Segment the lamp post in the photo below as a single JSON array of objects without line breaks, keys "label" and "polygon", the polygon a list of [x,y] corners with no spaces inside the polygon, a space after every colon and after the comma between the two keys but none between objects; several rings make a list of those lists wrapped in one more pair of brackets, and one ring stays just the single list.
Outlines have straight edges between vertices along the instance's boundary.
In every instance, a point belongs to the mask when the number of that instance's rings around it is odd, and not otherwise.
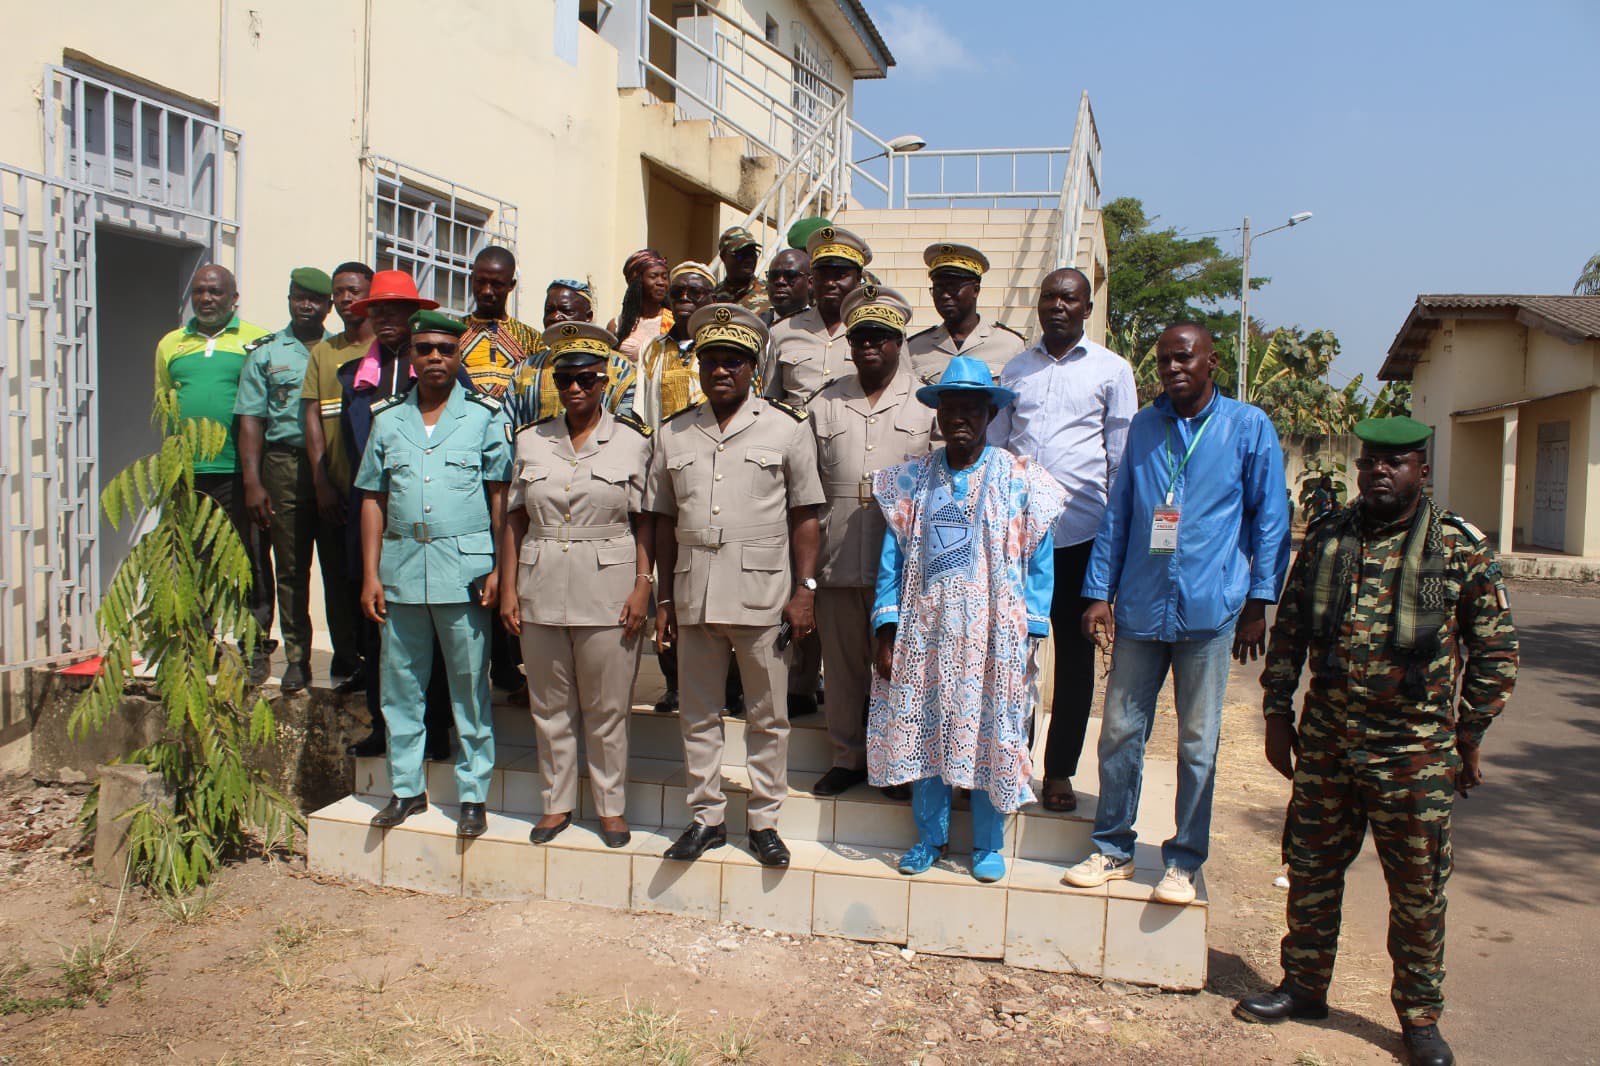
[{"label": "lamp post", "polygon": [[892,208],[894,204],[894,165],[897,158],[918,152],[927,147],[927,140],[916,134],[904,134],[882,142],[885,146],[884,150],[854,161],[849,165],[856,167],[879,158],[887,157],[888,162],[886,206]]},{"label": "lamp post", "polygon": [[1240,323],[1238,341],[1238,399],[1242,402],[1247,401],[1247,387],[1249,320],[1248,303],[1251,279],[1250,268],[1251,249],[1255,239],[1298,225],[1311,219],[1314,214],[1309,211],[1303,211],[1292,214],[1285,223],[1261,232],[1252,236],[1249,216],[1243,218],[1242,231],[1242,273]]}]

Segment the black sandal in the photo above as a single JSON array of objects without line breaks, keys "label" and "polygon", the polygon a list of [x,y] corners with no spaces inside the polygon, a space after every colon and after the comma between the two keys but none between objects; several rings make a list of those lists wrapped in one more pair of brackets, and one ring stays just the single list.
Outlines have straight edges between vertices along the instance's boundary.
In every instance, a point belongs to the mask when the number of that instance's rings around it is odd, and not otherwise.
[{"label": "black sandal", "polygon": [[1069,780],[1063,786],[1058,783],[1047,780],[1042,790],[1041,803],[1045,810],[1057,813],[1071,812],[1077,808],[1077,798]]}]

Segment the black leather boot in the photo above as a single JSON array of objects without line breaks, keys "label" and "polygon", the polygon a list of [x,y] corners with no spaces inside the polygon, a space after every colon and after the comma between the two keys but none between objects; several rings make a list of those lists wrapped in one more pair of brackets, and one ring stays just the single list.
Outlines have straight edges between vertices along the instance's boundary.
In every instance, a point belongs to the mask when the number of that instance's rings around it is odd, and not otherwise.
[{"label": "black leather boot", "polygon": [[1328,1018],[1328,1007],[1325,999],[1309,999],[1291,990],[1286,986],[1281,985],[1275,990],[1248,995],[1237,1001],[1234,1010],[1235,1016],[1247,1022],[1274,1023],[1288,1019],[1305,1020],[1317,1020]]}]

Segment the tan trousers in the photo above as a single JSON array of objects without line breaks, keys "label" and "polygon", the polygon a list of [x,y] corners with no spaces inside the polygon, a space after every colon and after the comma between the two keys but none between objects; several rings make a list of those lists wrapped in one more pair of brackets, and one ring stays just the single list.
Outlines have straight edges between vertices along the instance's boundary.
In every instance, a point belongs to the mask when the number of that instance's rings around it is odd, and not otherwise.
[{"label": "tan trousers", "polygon": [[630,707],[642,640],[625,641],[621,627],[539,625],[523,621],[521,643],[536,734],[538,764],[545,783],[543,797],[546,814],[578,811],[578,724],[581,716],[591,788],[599,817],[624,816]]},{"label": "tan trousers", "polygon": [[824,588],[817,589],[815,606],[827,686],[827,697],[823,706],[829,735],[833,749],[833,767],[854,770],[866,770],[866,721],[871,682],[874,641],[870,621],[874,589],[867,587]]},{"label": "tan trousers", "polygon": [[786,702],[788,666],[776,646],[778,626],[686,625],[679,629],[680,723],[684,739],[688,800],[696,821],[711,827],[724,823],[726,806],[721,771],[724,748],[723,706],[730,653],[736,659],[743,682],[746,706],[747,767],[752,790],[748,806],[749,830],[774,829],[787,788],[787,755],[789,727]]}]

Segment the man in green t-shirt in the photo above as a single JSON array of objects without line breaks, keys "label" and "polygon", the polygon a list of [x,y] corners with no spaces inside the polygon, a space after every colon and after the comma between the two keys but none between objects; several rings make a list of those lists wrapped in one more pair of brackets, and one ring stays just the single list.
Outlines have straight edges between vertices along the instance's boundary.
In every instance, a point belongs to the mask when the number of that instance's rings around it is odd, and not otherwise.
[{"label": "man in green t-shirt", "polygon": [[[197,462],[195,488],[210,497],[230,515],[252,561],[251,610],[265,635],[270,632],[273,614],[271,578],[266,547],[244,515],[233,413],[248,345],[268,332],[237,317],[238,290],[233,274],[223,266],[212,264],[197,269],[189,290],[193,316],[185,325],[166,334],[157,345],[155,360],[156,390],[175,390],[181,419],[210,419],[228,430],[227,443],[215,457]],[[255,684],[266,678],[266,639],[262,639],[251,677]]]}]

